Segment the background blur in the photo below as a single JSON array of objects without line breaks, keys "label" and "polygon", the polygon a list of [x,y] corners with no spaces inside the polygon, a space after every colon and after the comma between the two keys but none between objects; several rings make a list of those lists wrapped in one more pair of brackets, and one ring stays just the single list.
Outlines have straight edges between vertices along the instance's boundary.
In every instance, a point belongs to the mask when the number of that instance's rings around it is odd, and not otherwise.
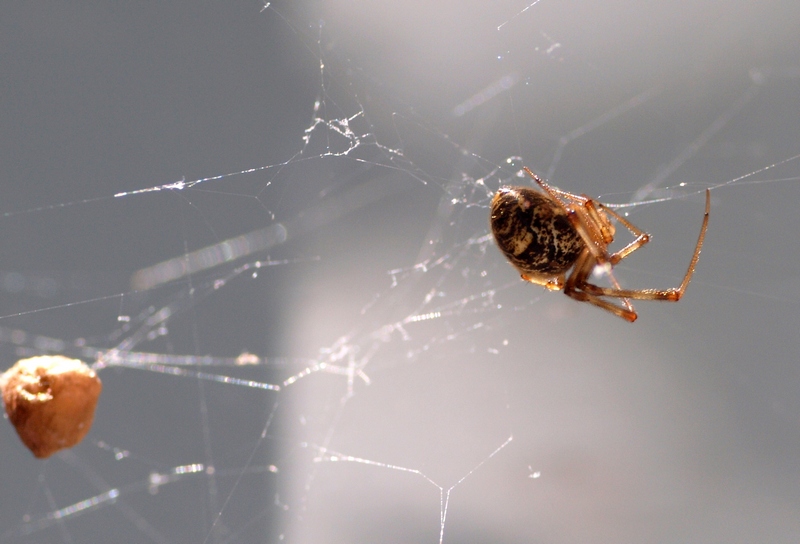
[{"label": "background blur", "polygon": [[[798,341],[800,196],[800,6],[796,2],[702,1],[379,2],[378,1],[172,2],[167,5],[15,3],[0,15],[0,233],[0,370],[33,353],[55,352],[87,358],[86,347],[123,349],[119,365],[99,366],[104,388],[93,429],[83,444],[44,461],[33,459],[7,423],[0,425],[0,542],[281,542],[304,543],[431,542],[788,542],[800,541],[800,345]],[[652,200],[624,208],[632,222],[654,235],[651,243],[615,269],[625,286],[663,288],[679,285],[701,226],[704,188],[713,187],[710,227],[695,278],[680,304],[639,302],[636,324],[521,282],[488,237],[488,204],[499,185],[527,183],[517,172],[525,164],[561,188],[619,204]],[[130,284],[135,271],[280,223],[288,234],[268,249],[148,289]],[[144,364],[126,352],[158,354],[161,366]],[[258,365],[236,365],[242,353],[258,355]]]}]

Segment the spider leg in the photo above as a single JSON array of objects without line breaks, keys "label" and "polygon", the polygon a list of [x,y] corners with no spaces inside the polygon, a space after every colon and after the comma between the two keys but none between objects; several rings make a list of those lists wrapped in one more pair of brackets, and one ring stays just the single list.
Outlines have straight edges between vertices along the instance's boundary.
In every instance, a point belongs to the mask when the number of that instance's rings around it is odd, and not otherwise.
[{"label": "spider leg", "polygon": [[[590,303],[614,314],[630,322],[635,321],[638,316],[633,307],[627,299],[623,297],[623,305],[613,303],[602,298],[603,294],[596,294],[585,287],[596,287],[586,281],[594,268],[595,262],[587,247],[581,254],[576,262],[572,272],[568,278],[564,287],[564,293],[576,300]],[[618,285],[611,275],[614,284]]]},{"label": "spider leg", "polygon": [[543,277],[525,274],[521,274],[522,280],[547,288],[548,290],[555,291],[563,289],[564,283],[564,274],[556,276],[547,276]]},{"label": "spider leg", "polygon": [[610,214],[628,229],[634,235],[635,239],[624,247],[610,256],[610,261],[613,266],[638,249],[646,244],[650,241],[650,236],[613,210],[600,204],[602,210]]},{"label": "spider leg", "polygon": [[[710,211],[710,190],[706,189],[706,201],[703,221],[694,252],[686,273],[679,287],[664,290],[646,289],[631,290],[625,289],[600,287],[587,282],[579,287],[589,293],[596,296],[606,296],[622,298],[629,298],[639,300],[653,300],[678,301],[683,295],[694,273],[707,230]],[[635,250],[633,247],[628,253]]]}]

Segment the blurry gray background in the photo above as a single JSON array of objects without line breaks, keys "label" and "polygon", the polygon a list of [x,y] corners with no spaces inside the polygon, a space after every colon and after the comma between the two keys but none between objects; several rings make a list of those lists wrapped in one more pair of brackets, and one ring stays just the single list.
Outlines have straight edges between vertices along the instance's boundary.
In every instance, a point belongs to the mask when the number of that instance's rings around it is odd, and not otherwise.
[{"label": "blurry gray background", "polygon": [[[800,158],[742,179],[737,178],[800,154],[800,6],[795,2],[696,1],[662,2],[543,0],[526,10],[526,2],[411,2],[364,1],[172,3],[165,5],[15,3],[0,14],[0,230],[0,369],[33,352],[78,353],[77,342],[107,350],[133,338],[137,318],[168,306],[175,315],[132,349],[160,354],[233,358],[246,351],[268,360],[252,367],[188,367],[192,371],[274,384],[302,375],[279,392],[133,368],[100,369],[104,388],[93,429],[82,445],[44,461],[33,459],[8,424],[0,425],[0,542],[523,542],[797,542],[800,538],[800,371],[797,201]],[[521,282],[487,237],[490,195],[502,184],[526,182],[516,174],[525,164],[561,188],[615,203],[662,199],[624,209],[635,224],[653,234],[652,243],[616,268],[625,286],[663,288],[679,284],[700,228],[703,188],[713,187],[709,232],[694,280],[680,304],[638,302],[636,324]],[[134,271],[278,223],[289,226],[287,243],[154,289],[136,292],[129,282]],[[222,175],[184,189],[113,195]],[[232,275],[234,267],[268,257],[277,264]],[[351,376],[318,370],[321,363],[351,369]],[[65,342],[47,347],[35,335]]]}]

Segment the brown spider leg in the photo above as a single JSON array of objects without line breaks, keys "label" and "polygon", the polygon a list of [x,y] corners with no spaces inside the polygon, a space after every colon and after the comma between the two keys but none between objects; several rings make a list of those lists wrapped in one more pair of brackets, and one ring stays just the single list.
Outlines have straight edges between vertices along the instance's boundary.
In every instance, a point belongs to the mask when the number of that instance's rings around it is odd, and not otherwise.
[{"label": "brown spider leg", "polygon": [[[586,274],[576,280],[576,288],[582,290],[587,285],[595,286],[588,281],[591,274],[599,267],[603,269],[602,272],[608,279],[615,290],[619,291],[623,290],[613,273],[613,266],[608,262],[599,265],[596,260],[592,267],[589,268]],[[621,299],[624,306],[628,311],[634,314],[636,313],[629,299],[623,297]],[[617,306],[612,304],[612,306]]]},{"label": "brown spider leg", "polygon": [[624,247],[610,256],[611,265],[615,265],[633,252],[646,244],[650,241],[650,235],[635,226],[626,219],[611,209],[606,207],[601,204],[601,209],[610,214],[621,223],[635,236],[634,240]]},{"label": "brown spider leg", "polygon": [[630,322],[635,321],[638,316],[634,309],[627,299],[623,299],[625,305],[622,306],[600,298],[601,296],[586,291],[584,287],[589,285],[586,280],[591,273],[595,265],[594,257],[587,248],[581,254],[576,262],[572,272],[568,278],[564,287],[564,293],[574,299],[580,301],[590,303],[614,314]]},{"label": "brown spider leg", "polygon": [[544,277],[539,277],[532,275],[523,274],[521,274],[521,279],[546,288],[552,291],[557,291],[563,289],[565,278],[564,273],[556,276]]},{"label": "brown spider leg", "polygon": [[710,211],[710,190],[706,189],[706,202],[703,222],[694,253],[686,273],[679,287],[663,290],[646,289],[632,290],[601,287],[588,283],[578,286],[588,293],[597,296],[606,296],[624,298],[630,298],[638,300],[653,300],[678,301],[683,295],[691,279],[696,267],[705,237],[707,229]]},{"label": "brown spider leg", "polygon": [[584,195],[580,196],[585,199],[583,207],[588,217],[598,229],[603,241],[606,246],[613,242],[615,230],[612,224],[604,214],[605,208],[602,204],[589,198]]},{"label": "brown spider leg", "polygon": [[607,244],[604,240],[601,230],[591,218],[590,214],[586,213],[585,209],[581,207],[575,208],[571,206],[565,207],[568,219],[576,231],[580,235],[590,252],[593,256],[597,264],[604,264],[610,262],[610,256],[607,250]]},{"label": "brown spider leg", "polygon": [[[612,285],[616,290],[622,290],[621,286],[616,279],[613,273],[613,266],[607,263],[607,264],[603,266],[605,268],[604,273],[608,278]],[[635,313],[633,306],[628,298],[622,298],[622,302],[625,307],[631,312]],[[587,280],[584,284],[590,284]],[[599,265],[595,265],[595,269],[596,267]]]}]

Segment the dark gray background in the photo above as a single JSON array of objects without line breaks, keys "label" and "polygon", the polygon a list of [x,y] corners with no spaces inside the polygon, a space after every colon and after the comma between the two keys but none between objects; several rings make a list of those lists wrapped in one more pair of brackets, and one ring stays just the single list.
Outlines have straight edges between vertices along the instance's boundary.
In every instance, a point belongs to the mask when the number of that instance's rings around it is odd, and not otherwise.
[{"label": "dark gray background", "polygon": [[[800,154],[800,52],[797,2],[691,1],[647,3],[544,0],[525,11],[526,2],[275,2],[267,9],[257,2],[138,4],[18,3],[4,7],[0,20],[0,230],[0,327],[28,332],[2,344],[3,368],[39,349],[34,334],[66,341],[51,351],[75,354],[75,339],[106,350],[131,337],[117,318],[171,305],[176,312],[161,336],[134,349],[164,354],[230,357],[251,351],[271,361],[254,368],[203,368],[210,373],[277,384],[317,362],[360,366],[372,383],[356,378],[350,398],[346,376],[315,372],[277,393],[130,368],[103,368],[104,391],[92,432],[80,446],[45,461],[33,459],[6,423],[0,429],[0,542],[358,542],[438,542],[442,499],[449,488],[444,542],[797,542],[800,537],[800,411],[797,181],[800,159],[740,180],[736,178]],[[654,234],[652,243],[616,269],[626,287],[669,287],[679,284],[701,224],[703,188],[713,187],[710,229],[695,278],[680,304],[637,303],[640,319],[635,324],[521,282],[486,236],[490,195],[501,184],[523,182],[515,175],[524,163],[562,188],[616,203],[663,197],[661,202],[627,208],[632,222]],[[148,292],[133,292],[129,278],[138,269],[275,223],[306,224],[268,256],[290,262],[239,275],[215,291],[212,286],[242,260]],[[514,85],[459,118],[454,108],[504,77]],[[182,191],[156,191],[116,198],[115,194],[259,168],[257,172],[209,180]],[[149,489],[149,476],[200,462],[211,469]],[[348,139],[322,123],[303,141],[315,114],[341,131],[347,117],[360,144],[343,156]],[[118,500],[81,503],[118,488]]]}]

